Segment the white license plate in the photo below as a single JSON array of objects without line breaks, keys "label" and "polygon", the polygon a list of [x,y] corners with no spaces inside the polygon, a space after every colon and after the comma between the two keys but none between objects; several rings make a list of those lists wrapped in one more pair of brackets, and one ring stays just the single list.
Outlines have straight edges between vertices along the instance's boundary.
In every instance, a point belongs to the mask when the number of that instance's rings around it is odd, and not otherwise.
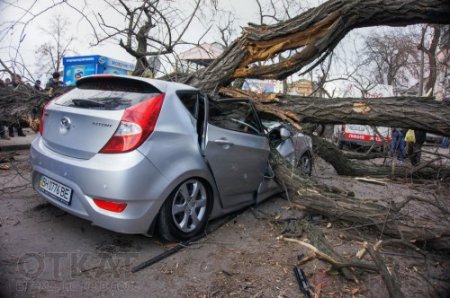
[{"label": "white license plate", "polygon": [[72,189],[50,178],[43,175],[42,175],[40,179],[39,184],[40,189],[46,193],[50,194],[53,197],[66,204],[70,204],[72,192]]}]

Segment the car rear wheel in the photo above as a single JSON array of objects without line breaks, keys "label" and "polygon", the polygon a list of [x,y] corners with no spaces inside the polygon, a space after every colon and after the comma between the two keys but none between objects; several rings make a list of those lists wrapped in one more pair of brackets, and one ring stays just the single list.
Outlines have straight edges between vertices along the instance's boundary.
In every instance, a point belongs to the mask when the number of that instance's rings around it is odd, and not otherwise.
[{"label": "car rear wheel", "polygon": [[307,153],[304,153],[300,158],[298,165],[299,169],[306,175],[311,176],[312,172],[312,160],[311,156]]},{"label": "car rear wheel", "polygon": [[174,190],[161,209],[159,217],[159,232],[162,237],[169,241],[186,240],[202,232],[208,219],[211,201],[211,196],[207,184],[200,179],[194,177],[183,182]]}]

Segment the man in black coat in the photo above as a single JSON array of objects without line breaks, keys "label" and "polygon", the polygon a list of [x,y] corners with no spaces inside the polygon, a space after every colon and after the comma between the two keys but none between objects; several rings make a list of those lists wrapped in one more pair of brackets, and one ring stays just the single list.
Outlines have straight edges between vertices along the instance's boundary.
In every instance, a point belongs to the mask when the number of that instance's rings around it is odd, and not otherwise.
[{"label": "man in black coat", "polygon": [[413,146],[413,151],[410,157],[412,165],[416,166],[420,162],[421,156],[421,150],[422,146],[426,140],[426,132],[418,130],[414,130],[415,138],[415,142]]}]

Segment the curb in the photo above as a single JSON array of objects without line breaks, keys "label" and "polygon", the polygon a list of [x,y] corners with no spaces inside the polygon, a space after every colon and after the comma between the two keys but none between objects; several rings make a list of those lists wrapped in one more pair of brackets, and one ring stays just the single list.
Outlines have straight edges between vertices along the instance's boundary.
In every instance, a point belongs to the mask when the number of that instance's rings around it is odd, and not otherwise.
[{"label": "curb", "polygon": [[1,146],[0,148],[0,152],[4,152],[20,150],[25,150],[30,149],[31,145],[32,144],[11,144],[13,145]]}]

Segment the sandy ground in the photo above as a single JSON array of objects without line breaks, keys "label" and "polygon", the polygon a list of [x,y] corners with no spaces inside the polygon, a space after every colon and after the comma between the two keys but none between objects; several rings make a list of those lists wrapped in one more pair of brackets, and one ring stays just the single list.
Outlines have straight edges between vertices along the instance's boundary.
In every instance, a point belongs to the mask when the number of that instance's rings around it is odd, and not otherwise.
[{"label": "sandy ground", "polygon": [[[292,208],[288,201],[278,196],[246,211],[197,243],[156,264],[137,273],[131,273],[130,268],[170,248],[172,244],[162,243],[158,237],[150,238],[138,235],[120,235],[91,225],[44,202],[30,187],[30,170],[27,151],[21,151],[12,164],[14,169],[0,172],[0,289],[1,297],[100,297],[121,296],[146,297],[302,297],[293,273],[293,268],[307,250],[293,243],[287,243],[276,238],[286,229],[285,224],[275,223],[276,219],[305,217],[302,212]],[[395,265],[402,281],[402,290],[407,297],[446,297],[450,288],[450,257],[442,252],[432,252],[425,258],[416,252],[399,248],[388,248],[381,253],[388,265]],[[356,181],[352,178],[338,177],[328,165],[317,161],[313,175],[325,182],[355,192],[356,197],[383,199],[395,197],[400,198],[412,193],[427,196],[450,189],[448,182],[431,181],[421,185],[403,181],[389,182],[385,187]],[[302,266],[311,284],[321,288],[322,297],[387,297],[387,292],[380,276],[376,274],[359,273],[360,284],[347,281],[336,271],[325,272],[330,266],[320,261],[314,260]],[[359,242],[340,239],[346,235],[368,235],[375,240],[380,237],[366,228],[357,229],[341,222],[331,222],[318,216],[306,218],[322,230],[328,241],[344,256],[353,256],[362,247]],[[309,237],[304,233],[300,238],[304,239]],[[330,223],[333,228],[325,228]]]}]

